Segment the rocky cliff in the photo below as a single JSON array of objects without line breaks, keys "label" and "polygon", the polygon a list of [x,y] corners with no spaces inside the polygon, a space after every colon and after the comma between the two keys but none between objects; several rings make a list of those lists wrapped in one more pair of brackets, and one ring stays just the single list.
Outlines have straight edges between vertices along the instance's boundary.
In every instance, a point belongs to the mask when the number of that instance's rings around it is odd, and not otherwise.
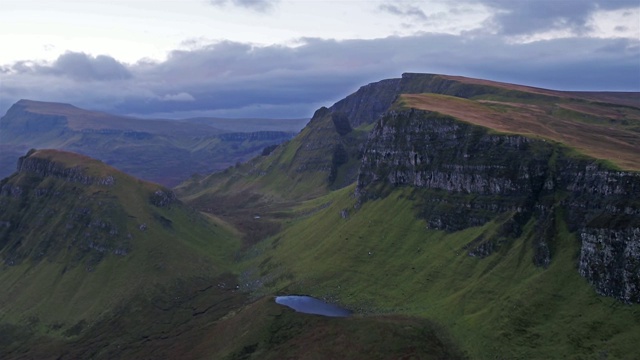
[{"label": "rocky cliff", "polygon": [[[579,273],[590,282],[600,294],[615,297],[625,302],[640,302],[640,173],[613,170],[602,162],[578,155],[559,143],[518,135],[497,133],[486,128],[469,124],[441,114],[417,110],[405,110],[386,113],[371,132],[363,152],[356,193],[361,201],[382,196],[395,187],[408,186],[418,189],[422,195],[419,200],[421,213],[430,228],[454,231],[495,221],[500,224],[497,231],[485,234],[468,245],[469,255],[483,257],[489,255],[506,242],[525,237],[534,247],[534,263],[545,268],[553,259],[555,241],[562,241],[557,234],[557,221],[565,222],[581,243],[581,250],[577,265]],[[524,233],[525,224],[534,223],[531,233]]]},{"label": "rocky cliff", "polygon": [[36,150],[31,150],[27,155],[19,158],[18,161],[17,171],[21,173],[27,173],[34,174],[42,178],[49,177],[61,179],[67,182],[76,182],[85,185],[99,184],[109,186],[113,185],[115,181],[114,177],[110,175],[103,177],[90,176],[86,174],[82,167],[78,166],[68,167],[61,163],[42,158],[29,156]]}]

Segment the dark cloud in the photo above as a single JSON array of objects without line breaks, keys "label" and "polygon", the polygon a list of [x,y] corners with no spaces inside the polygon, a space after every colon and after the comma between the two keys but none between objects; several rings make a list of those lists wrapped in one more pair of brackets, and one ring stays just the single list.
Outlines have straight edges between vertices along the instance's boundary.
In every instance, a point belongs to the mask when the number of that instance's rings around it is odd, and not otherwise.
[{"label": "dark cloud", "polygon": [[49,65],[40,64],[29,61],[21,61],[14,64],[10,67],[10,72],[21,73],[29,73],[43,75],[63,76],[78,81],[104,81],[128,79],[132,77],[127,67],[110,56],[102,55],[95,57],[84,53],[68,52],[58,57],[56,61]]},{"label": "dark cloud", "polygon": [[279,1],[280,0],[210,0],[210,3],[215,6],[222,6],[231,5],[250,9],[261,12],[272,10]]},{"label": "dark cloud", "polygon": [[0,72],[0,112],[4,113],[11,104],[21,98],[68,102],[83,107],[122,114],[188,116],[195,114],[217,116],[301,117],[310,115],[321,105],[330,105],[367,83],[391,77],[399,77],[404,72],[446,73],[562,90],[601,90],[640,91],[640,41],[627,39],[596,39],[590,38],[562,39],[520,44],[507,43],[502,36],[478,35],[472,39],[454,35],[423,34],[409,37],[391,37],[382,39],[341,41],[314,39],[300,39],[302,45],[295,47],[278,46],[256,47],[243,43],[223,42],[190,50],[173,51],[163,62],[142,62],[132,65],[117,64],[110,75],[99,78],[93,70],[75,70],[67,67],[70,57],[66,54],[52,64],[38,65],[27,62],[12,65],[9,72]]},{"label": "dark cloud", "polygon": [[59,57],[53,64],[51,68],[54,72],[65,75],[77,80],[118,80],[130,78],[131,75],[125,66],[110,56],[101,55],[94,57],[83,53],[67,52]]},{"label": "dark cloud", "polygon": [[480,3],[492,8],[495,13],[490,20],[504,35],[523,35],[557,29],[569,29],[579,34],[590,30],[587,25],[591,15],[597,10],[614,10],[640,7],[638,0],[471,0],[467,2]]},{"label": "dark cloud", "polygon": [[408,4],[401,4],[385,3],[381,5],[380,4],[379,9],[383,11],[391,14],[409,18],[414,20],[421,21],[427,21],[428,17],[419,7]]}]

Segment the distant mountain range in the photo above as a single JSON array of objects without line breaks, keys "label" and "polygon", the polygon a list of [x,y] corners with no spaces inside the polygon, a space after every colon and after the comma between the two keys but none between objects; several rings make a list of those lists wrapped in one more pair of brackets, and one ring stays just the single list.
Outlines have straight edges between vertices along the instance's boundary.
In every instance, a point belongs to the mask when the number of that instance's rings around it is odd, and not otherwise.
[{"label": "distant mountain range", "polygon": [[295,135],[306,123],[306,119],[226,119],[206,118],[177,120],[150,120],[111,115],[106,113],[85,110],[66,104],[21,100],[12,106],[0,120],[0,147],[2,151],[0,158],[0,177],[8,176],[14,169],[17,158],[31,148],[43,148],[62,149],[77,152],[103,160],[107,163],[141,178],[169,186],[173,186],[197,173],[205,174],[220,170],[258,155],[266,147],[286,141]]}]

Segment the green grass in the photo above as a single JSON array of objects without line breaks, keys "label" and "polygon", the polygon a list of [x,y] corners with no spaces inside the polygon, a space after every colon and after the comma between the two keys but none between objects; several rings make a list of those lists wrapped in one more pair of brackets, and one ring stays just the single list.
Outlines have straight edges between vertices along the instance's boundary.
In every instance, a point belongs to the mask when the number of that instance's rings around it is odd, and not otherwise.
[{"label": "green grass", "polygon": [[400,107],[411,107],[423,110],[432,111],[451,116],[461,121],[481,126],[503,133],[519,134],[531,137],[555,141],[564,144],[592,157],[614,163],[619,168],[635,171],[640,169],[638,158],[638,135],[634,128],[640,121],[640,112],[634,109],[615,106],[610,107],[575,98],[553,97],[532,94],[533,103],[528,97],[501,98],[494,95],[475,97],[468,99],[444,95],[427,93],[429,94],[403,94],[400,98]]},{"label": "green grass", "polygon": [[[20,186],[24,194],[17,198],[3,196],[0,218],[13,224],[9,229],[3,227],[1,254],[6,265],[13,258],[16,263],[12,266],[4,265],[0,272],[0,280],[5,290],[0,296],[0,321],[20,325],[30,318],[36,319],[44,331],[55,324],[60,324],[53,333],[62,334],[79,321],[85,321],[90,325],[112,312],[115,307],[144,288],[194,276],[216,277],[225,272],[234,272],[233,256],[240,249],[240,241],[225,223],[208,218],[178,202],[165,207],[154,206],[149,199],[156,190],[167,191],[159,186],[138,180],[94,160],[78,155],[54,151],[38,151],[30,156],[51,160],[67,167],[81,166],[85,174],[93,176],[114,176],[116,185],[84,185],[53,177],[41,178],[28,173],[20,173],[3,181],[3,185]],[[87,242],[106,247],[106,252],[87,247]],[[112,251],[119,248],[126,249],[127,255],[116,254]],[[36,188],[50,190],[44,195],[36,195]]]},{"label": "green grass", "polygon": [[[565,228],[563,220],[559,214],[554,257],[548,270],[533,266],[532,223],[527,226],[522,237],[500,247],[497,252],[484,259],[470,257],[463,247],[483,232],[492,231],[494,223],[453,233],[427,230],[424,221],[417,218],[411,197],[416,196],[408,189],[395,191],[385,199],[367,202],[359,210],[353,210],[354,200],[349,197],[352,187],[333,193],[306,206],[313,208],[324,202],[331,205],[305,218],[292,222],[283,232],[258,245],[244,265],[265,277],[265,293],[301,293],[331,299],[366,316],[373,314],[399,314],[432,320],[449,329],[457,343],[474,358],[561,358],[565,357],[596,358],[607,354],[613,358],[625,358],[635,353],[635,345],[640,338],[640,306],[624,305],[613,299],[598,296],[593,289],[577,272],[576,265],[579,243]],[[348,219],[342,219],[338,213],[345,208],[351,213]]]}]

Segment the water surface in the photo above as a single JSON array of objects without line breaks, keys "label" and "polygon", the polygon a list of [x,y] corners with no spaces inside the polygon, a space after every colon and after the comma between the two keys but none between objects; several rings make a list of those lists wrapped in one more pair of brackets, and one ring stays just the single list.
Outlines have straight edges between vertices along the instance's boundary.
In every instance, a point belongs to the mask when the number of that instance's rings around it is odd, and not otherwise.
[{"label": "water surface", "polygon": [[351,315],[351,311],[331,304],[326,303],[318,299],[308,296],[290,295],[288,296],[277,296],[274,301],[278,304],[283,305],[291,308],[298,312],[334,317],[347,317]]}]

